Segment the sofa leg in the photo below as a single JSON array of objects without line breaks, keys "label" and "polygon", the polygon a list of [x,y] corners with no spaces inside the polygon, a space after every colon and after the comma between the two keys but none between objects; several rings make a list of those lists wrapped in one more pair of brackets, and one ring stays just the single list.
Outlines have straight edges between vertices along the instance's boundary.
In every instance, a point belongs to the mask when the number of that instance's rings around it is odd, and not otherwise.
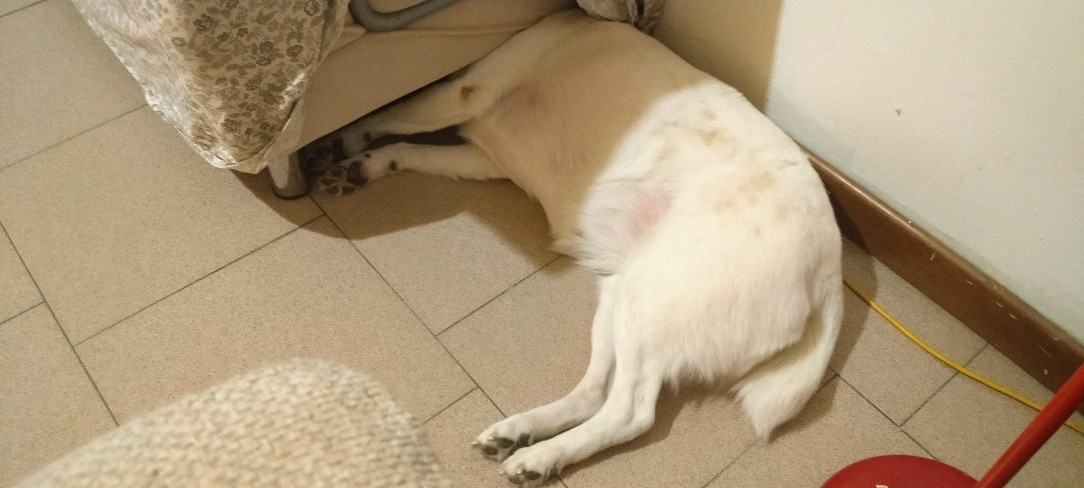
[{"label": "sofa leg", "polygon": [[279,197],[287,200],[300,198],[308,194],[309,190],[309,186],[301,169],[297,153],[295,152],[285,159],[280,161],[275,161],[268,165],[268,172],[270,176],[274,193]]}]

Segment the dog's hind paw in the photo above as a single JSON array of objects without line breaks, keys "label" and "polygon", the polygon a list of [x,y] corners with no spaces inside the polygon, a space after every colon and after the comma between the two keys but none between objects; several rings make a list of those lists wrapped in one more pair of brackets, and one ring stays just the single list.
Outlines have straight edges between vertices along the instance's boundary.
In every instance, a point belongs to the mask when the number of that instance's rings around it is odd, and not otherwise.
[{"label": "dog's hind paw", "polygon": [[499,469],[499,473],[507,477],[509,481],[517,485],[532,487],[537,487],[542,485],[560,470],[559,461],[559,452],[553,449],[548,449],[545,442],[535,446],[526,448],[518,451],[502,463]]},{"label": "dog's hind paw", "polygon": [[472,442],[472,446],[478,448],[486,458],[494,460],[499,462],[505,460],[517,450],[531,444],[531,438],[527,433],[512,437],[508,434],[499,434],[491,427]]}]

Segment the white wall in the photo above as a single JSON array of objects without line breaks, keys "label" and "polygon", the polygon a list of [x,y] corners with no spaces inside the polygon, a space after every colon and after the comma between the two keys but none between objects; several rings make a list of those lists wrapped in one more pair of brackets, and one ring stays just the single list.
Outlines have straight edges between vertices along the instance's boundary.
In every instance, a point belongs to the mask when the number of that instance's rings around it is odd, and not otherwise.
[{"label": "white wall", "polygon": [[863,185],[999,281],[1080,340],[1084,342],[1084,1],[929,0],[904,2],[876,0],[703,1],[669,0],[655,35],[693,64],[739,88],[789,134]]}]

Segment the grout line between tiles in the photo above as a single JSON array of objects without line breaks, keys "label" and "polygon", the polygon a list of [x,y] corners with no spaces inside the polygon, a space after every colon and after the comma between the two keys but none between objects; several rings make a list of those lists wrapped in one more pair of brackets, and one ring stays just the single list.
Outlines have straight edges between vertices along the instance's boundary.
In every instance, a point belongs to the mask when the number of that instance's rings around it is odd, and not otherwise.
[{"label": "grout line between tiles", "polygon": [[508,414],[504,412],[488,394],[484,389],[479,386],[479,390],[486,398],[490,403],[504,418],[508,418]]},{"label": "grout line between tiles", "polygon": [[422,422],[422,425],[424,425],[431,421],[445,411],[453,406],[479,388],[476,386],[457,398],[447,405],[442,408],[437,412],[428,417],[425,421]]},{"label": "grout line between tiles", "polygon": [[[717,473],[700,488],[705,488],[715,481],[720,476],[757,444],[758,440],[754,439],[736,457],[729,462]],[[833,370],[833,375],[829,380],[825,381],[814,391],[814,395],[818,394],[826,388],[837,378],[842,382],[843,378]]]},{"label": "grout line between tiles", "polygon": [[9,322],[32,310],[45,303],[44,300],[40,300],[29,307],[17,313],[4,321],[0,322],[0,327]]},{"label": "grout line between tiles", "polygon": [[897,429],[913,441],[917,445],[932,459],[939,461],[942,461],[931,453],[923,444],[916,439],[908,432],[901,427],[897,427]]},{"label": "grout line between tiles", "polygon": [[877,411],[895,427],[899,428],[903,424],[898,424],[885,412],[874,402],[864,395],[861,391],[848,381],[841,375],[838,375],[839,380],[844,383],[853,390]]},{"label": "grout line between tiles", "polygon": [[563,255],[557,254],[556,256],[530,273],[511,285],[507,288],[474,309],[439,332],[434,335],[438,337],[447,332],[460,323],[505,294],[513,288],[529,278],[533,276],[550,265]]},{"label": "grout line between tiles", "polygon": [[77,360],[88,380],[91,384],[103,405],[106,409],[114,424],[119,427],[119,422],[115,414],[109,405],[97,384],[87,368],[81,357],[75,349],[68,335],[61,325],[50,305],[46,302],[46,306],[52,316],[56,326],[60,331],[68,344],[73,354]]},{"label": "grout line between tiles", "polygon": [[744,457],[744,455],[756,445],[757,441],[755,440],[749,443],[742,451],[742,452],[729,462],[723,468],[704,484],[703,484],[701,488],[705,488],[710,485],[720,476],[731,467],[735,463],[739,460]]},{"label": "grout line between tiles", "polygon": [[[857,393],[886,418],[898,431],[902,433],[910,439],[934,460],[940,460],[930,452],[923,444],[913,437],[902,427],[916,413],[921,410],[930,399],[937,395],[945,385],[941,385],[931,396],[902,423],[897,424],[874,404],[874,403],[867,398],[856,388],[839,375],[839,379],[846,384]],[[954,373],[945,384],[946,384],[959,373]]]},{"label": "grout line between tiles", "polygon": [[924,400],[920,406],[911,413],[908,417],[898,424],[901,428],[907,424],[911,419],[927,405],[929,401],[936,397],[945,386],[960,374],[953,369],[953,374],[932,393],[929,397]]},{"label": "grout line between tiles", "polygon": [[143,108],[148,106],[145,102],[135,108],[111,118],[78,133],[57,142],[23,158],[7,164],[6,166],[0,167],[0,175],[4,171],[23,163],[33,158],[38,155],[58,146],[75,138],[94,130],[104,125],[112,122]]},{"label": "grout line between tiles", "polygon": [[205,279],[212,275],[271,244],[276,242],[318,220],[325,216],[321,214],[280,235],[269,241],[234,259],[211,271],[183,286],[113,323],[113,324],[94,333],[73,346],[76,347],[94,338],[136,315]]},{"label": "grout line between tiles", "polygon": [[984,344],[984,347],[980,348],[969,358],[965,362],[961,363],[969,369],[971,364],[982,352],[984,352],[987,348],[992,347],[988,342]]},{"label": "grout line between tiles", "polygon": [[9,12],[0,15],[0,18],[16,13],[42,3],[43,0],[36,0],[36,1],[18,8]]},{"label": "grout line between tiles", "polygon": [[[945,381],[912,412],[900,423],[896,422],[874,402],[867,398],[862,391],[850,383],[837,371],[837,376],[861,396],[891,422],[898,427],[902,427],[936,395],[959,373],[938,361],[936,363],[949,369],[952,373],[949,378]],[[976,357],[984,349],[990,345],[986,344],[984,347],[979,349],[972,358]],[[847,291],[855,296],[858,296],[852,290]]]},{"label": "grout line between tiles", "polygon": [[548,266],[561,257],[560,253],[524,277],[511,285],[443,330],[439,333],[434,333],[388,280],[357,246],[354,242],[316,199],[313,200],[339,231],[345,239],[349,241],[354,249],[377,274],[389,288],[425,329],[462,370],[476,387],[502,416],[508,418],[508,414],[501,409],[480,384],[454,354],[444,345],[439,336],[446,332],[459,323],[527,279]]},{"label": "grout line between tiles", "polygon": [[[312,200],[339,232],[342,237],[348,241],[358,254],[365,262],[380,278],[385,284],[416,319],[418,323],[436,342],[455,363],[470,380],[474,386],[486,397],[503,416],[506,416],[502,410],[496,405],[476,380],[462,364],[457,357],[453,354],[447,348],[432,331],[400,294],[390,283],[382,273],[371,262],[348,235],[330,215],[317,199],[313,198]],[[450,405],[455,403],[454,400]]]},{"label": "grout line between tiles", "polygon": [[116,426],[120,426],[116,416],[106,401],[98,386],[71,341],[67,333],[64,329],[37,282],[30,270],[26,266],[25,262],[4,226],[0,222],[0,229],[11,244],[21,264],[37,290],[42,301],[39,305],[44,304],[51,316],[57,329],[61,332],[62,336],[68,344],[71,352],[77,360],[87,379],[91,384],[114,424]]}]

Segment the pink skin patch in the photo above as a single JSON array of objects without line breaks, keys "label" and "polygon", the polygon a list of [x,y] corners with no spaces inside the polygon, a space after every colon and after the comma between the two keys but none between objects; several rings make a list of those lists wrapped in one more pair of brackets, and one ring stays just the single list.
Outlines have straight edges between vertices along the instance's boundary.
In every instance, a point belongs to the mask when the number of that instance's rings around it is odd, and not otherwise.
[{"label": "pink skin patch", "polygon": [[637,200],[635,204],[631,219],[629,220],[627,229],[632,242],[636,242],[653,228],[657,222],[663,218],[668,212],[672,201],[668,198],[657,195],[651,195]]}]

